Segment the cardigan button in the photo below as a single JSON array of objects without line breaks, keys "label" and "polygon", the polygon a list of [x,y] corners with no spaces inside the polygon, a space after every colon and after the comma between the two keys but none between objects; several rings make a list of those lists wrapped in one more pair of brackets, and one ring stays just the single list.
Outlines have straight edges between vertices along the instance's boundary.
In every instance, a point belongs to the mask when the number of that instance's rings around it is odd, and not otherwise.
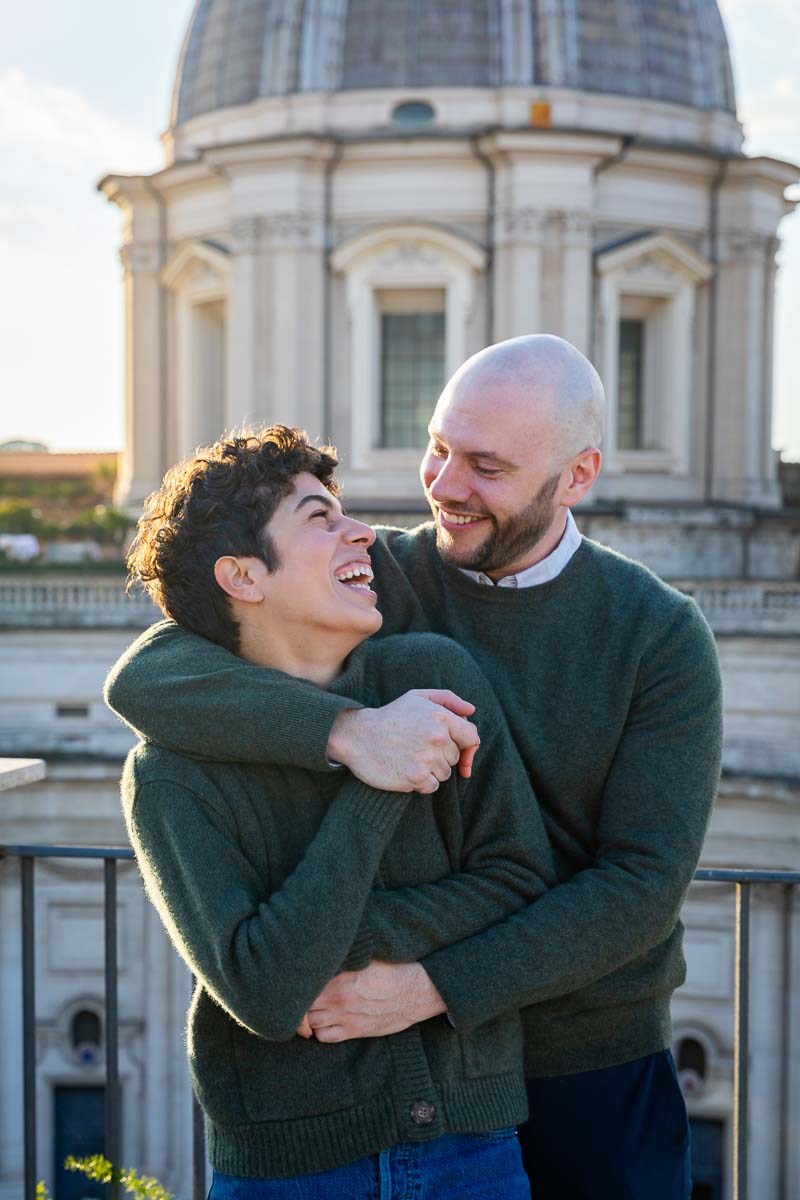
[{"label": "cardigan button", "polygon": [[429,1125],[434,1121],[436,1114],[436,1109],[433,1103],[423,1100],[417,1100],[411,1105],[410,1112],[412,1118],[415,1123],[419,1125]]}]

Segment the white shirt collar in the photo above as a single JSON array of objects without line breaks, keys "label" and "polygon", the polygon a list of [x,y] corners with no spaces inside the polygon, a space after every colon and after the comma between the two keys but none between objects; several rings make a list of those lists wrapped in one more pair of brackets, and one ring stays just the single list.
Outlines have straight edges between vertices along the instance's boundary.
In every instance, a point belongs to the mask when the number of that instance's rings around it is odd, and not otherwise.
[{"label": "white shirt collar", "polygon": [[474,581],[485,585],[512,588],[524,588],[540,585],[555,579],[564,569],[580,545],[582,539],[570,509],[568,510],[565,530],[559,543],[545,558],[514,575],[503,576],[496,584],[484,573],[471,570],[463,569],[463,573]]}]

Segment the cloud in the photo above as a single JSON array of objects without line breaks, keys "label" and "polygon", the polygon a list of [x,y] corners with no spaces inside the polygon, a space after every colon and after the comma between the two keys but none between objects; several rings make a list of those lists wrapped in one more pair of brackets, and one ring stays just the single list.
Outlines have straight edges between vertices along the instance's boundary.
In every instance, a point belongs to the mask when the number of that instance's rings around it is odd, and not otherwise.
[{"label": "cloud", "polygon": [[720,9],[724,18],[739,19],[750,17],[763,23],[766,17],[770,22],[777,21],[782,21],[800,26],[800,16],[796,0],[718,0]]},{"label": "cloud", "polygon": [[0,197],[0,259],[3,263],[4,288],[0,294],[0,395],[8,399],[0,418],[0,438],[15,432],[37,437],[57,447],[114,446],[120,443],[123,402],[123,335],[121,274],[117,255],[121,215],[96,192],[96,180],[113,169],[132,173],[156,170],[163,162],[158,140],[139,128],[94,109],[79,91],[39,80],[20,69],[0,70],[0,154],[3,164],[3,188]]},{"label": "cloud", "polygon": [[772,153],[779,157],[791,154],[800,157],[800,79],[796,76],[783,74],[775,77],[765,89],[743,90],[739,100],[739,115],[744,127],[747,139],[746,152],[751,153]]},{"label": "cloud", "polygon": [[143,130],[94,109],[79,91],[35,79],[20,68],[14,67],[0,72],[0,148],[4,155],[13,154],[73,173],[89,170],[99,174],[115,169],[131,172],[150,171],[161,165],[161,155],[157,140]]}]

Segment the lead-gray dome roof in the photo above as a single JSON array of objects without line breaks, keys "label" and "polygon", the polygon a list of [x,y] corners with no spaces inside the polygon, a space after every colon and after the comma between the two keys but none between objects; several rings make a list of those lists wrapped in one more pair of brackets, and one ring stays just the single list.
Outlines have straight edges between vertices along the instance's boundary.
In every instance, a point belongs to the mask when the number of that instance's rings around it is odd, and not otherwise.
[{"label": "lead-gray dome roof", "polygon": [[194,116],[267,97],[296,92],[384,88],[488,87],[516,85],[543,85],[667,101],[702,109],[735,110],[735,97],[726,36],[715,0],[198,0],[186,35],[175,84],[172,124],[180,124]]}]

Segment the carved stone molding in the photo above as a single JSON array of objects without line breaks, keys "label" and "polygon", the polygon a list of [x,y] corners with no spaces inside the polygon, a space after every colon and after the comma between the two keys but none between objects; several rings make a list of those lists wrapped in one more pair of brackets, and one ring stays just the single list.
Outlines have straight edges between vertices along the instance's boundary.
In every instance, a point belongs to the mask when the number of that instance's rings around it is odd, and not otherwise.
[{"label": "carved stone molding", "polygon": [[286,212],[236,218],[230,227],[234,254],[255,254],[269,248],[307,247],[318,244],[321,237],[321,224],[312,214],[300,211]]},{"label": "carved stone molding", "polygon": [[543,210],[531,207],[516,209],[504,209],[498,213],[496,225],[496,238],[500,241],[525,241],[539,244],[543,238],[544,228],[549,214]]},{"label": "carved stone molding", "polygon": [[311,214],[302,212],[288,212],[269,215],[271,216],[263,218],[265,236],[273,243],[290,243],[303,245],[311,242],[315,231],[318,227],[318,223]]},{"label": "carved stone molding", "polygon": [[655,277],[671,285],[676,279],[676,271],[674,265],[661,253],[651,253],[644,256],[629,265],[625,271],[625,280],[631,280],[644,276],[651,278]]},{"label": "carved stone molding", "polygon": [[590,242],[593,231],[593,221],[590,213],[578,211],[565,210],[559,214],[562,230],[562,239],[566,245],[585,245]]},{"label": "carved stone molding", "polygon": [[121,247],[119,253],[121,263],[126,274],[137,274],[156,273],[159,268],[159,251],[156,243],[128,242]]},{"label": "carved stone molding", "polygon": [[396,269],[411,270],[428,267],[435,267],[440,260],[430,247],[422,242],[412,241],[403,241],[395,244],[377,259],[377,265],[380,270],[391,270]]},{"label": "carved stone molding", "polygon": [[235,218],[231,226],[232,249],[235,254],[256,254],[261,247],[262,237],[262,218],[255,216]]},{"label": "carved stone molding", "polygon": [[765,261],[772,250],[773,243],[778,239],[754,233],[748,230],[730,230],[727,234],[727,247],[729,261],[744,261],[750,264],[759,265]]}]

